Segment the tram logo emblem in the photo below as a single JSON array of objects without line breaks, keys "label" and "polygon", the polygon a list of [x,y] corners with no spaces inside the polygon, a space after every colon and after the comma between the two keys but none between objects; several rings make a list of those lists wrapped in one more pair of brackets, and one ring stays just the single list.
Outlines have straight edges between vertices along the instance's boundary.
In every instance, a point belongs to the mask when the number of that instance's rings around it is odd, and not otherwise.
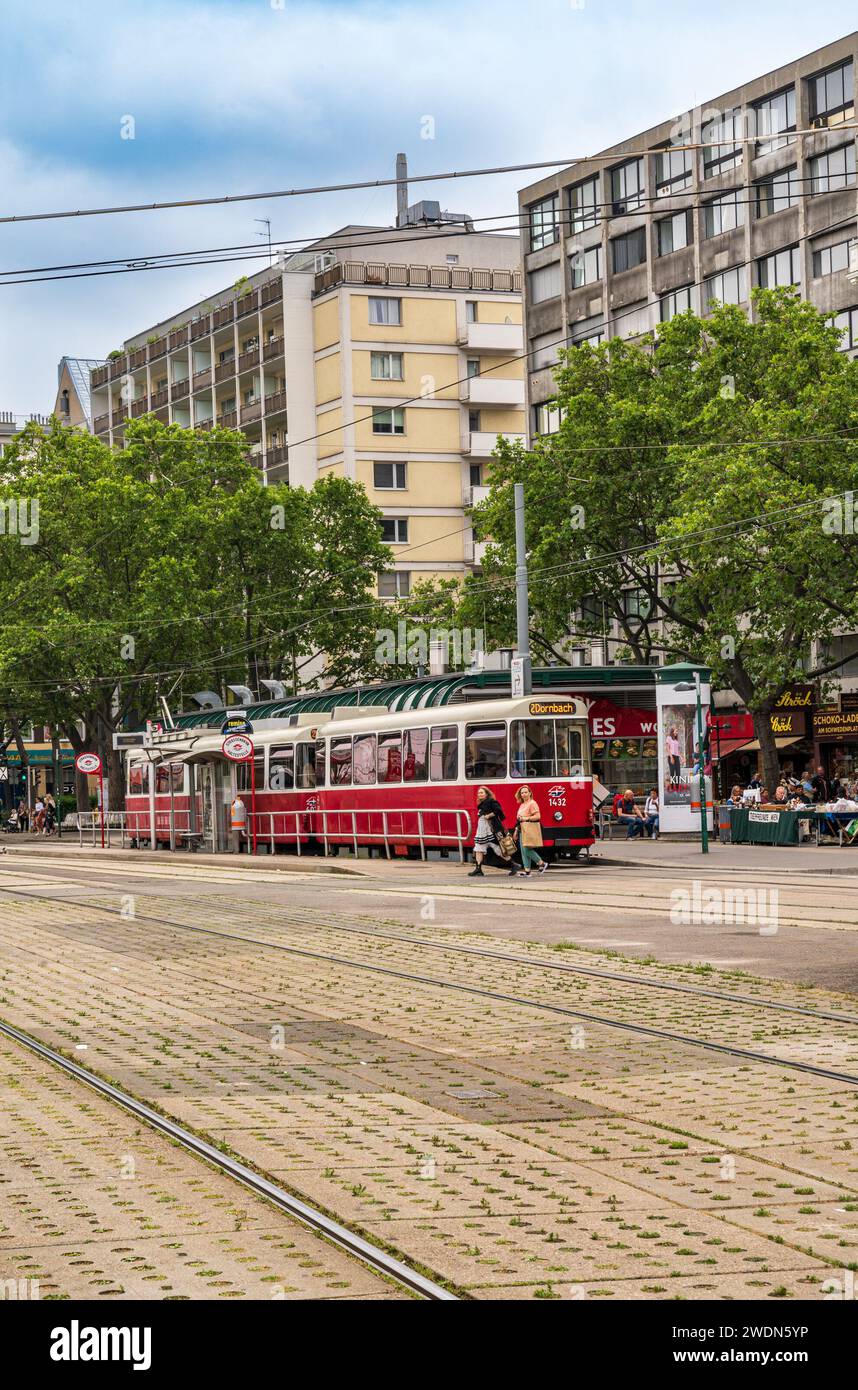
[{"label": "tram logo emblem", "polygon": [[548,800],[550,805],[566,805],[566,788],[562,785],[558,784],[549,788],[548,793]]}]

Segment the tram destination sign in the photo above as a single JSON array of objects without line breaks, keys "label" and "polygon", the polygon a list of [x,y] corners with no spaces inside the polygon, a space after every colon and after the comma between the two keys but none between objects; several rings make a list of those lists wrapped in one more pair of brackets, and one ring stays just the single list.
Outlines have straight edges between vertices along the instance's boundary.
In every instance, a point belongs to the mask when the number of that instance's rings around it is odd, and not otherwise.
[{"label": "tram destination sign", "polygon": [[221,735],[238,734],[251,735],[253,732],[253,724],[245,717],[236,715],[226,718],[222,724],[220,729]]},{"label": "tram destination sign", "polygon": [[224,739],[222,745],[222,752],[230,761],[243,762],[249,760],[253,755],[254,749],[253,740],[243,733],[230,733]]},{"label": "tram destination sign", "polygon": [[574,703],[570,701],[531,701],[529,705],[529,715],[534,716],[568,715]]}]

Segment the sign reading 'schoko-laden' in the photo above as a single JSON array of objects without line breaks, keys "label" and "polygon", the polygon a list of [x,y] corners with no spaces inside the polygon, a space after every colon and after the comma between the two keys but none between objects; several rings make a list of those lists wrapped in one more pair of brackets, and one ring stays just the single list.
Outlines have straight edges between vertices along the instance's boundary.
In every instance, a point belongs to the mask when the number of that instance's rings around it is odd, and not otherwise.
[{"label": "sign reading 'schoko-laden'", "polygon": [[813,716],[813,727],[814,735],[818,738],[858,738],[858,710],[817,710]]}]

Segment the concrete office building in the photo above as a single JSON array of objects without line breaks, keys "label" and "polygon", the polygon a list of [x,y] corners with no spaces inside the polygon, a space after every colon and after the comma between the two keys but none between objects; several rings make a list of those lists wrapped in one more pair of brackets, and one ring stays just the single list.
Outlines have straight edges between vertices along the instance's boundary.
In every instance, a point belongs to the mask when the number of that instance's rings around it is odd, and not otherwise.
[{"label": "concrete office building", "polygon": [[308,486],[330,471],[361,482],[384,515],[384,536],[396,555],[393,571],[381,579],[381,596],[405,595],[418,579],[467,573],[479,559],[466,514],[498,434],[524,438],[525,426],[519,238],[475,232],[467,218],[441,214],[437,204],[423,203],[407,211],[408,223],[395,228],[347,227],[239,283],[135,335],[91,372],[93,432],[119,446],[127,421],[151,412],[162,421],[205,430],[217,425],[241,429],[266,481]]}]

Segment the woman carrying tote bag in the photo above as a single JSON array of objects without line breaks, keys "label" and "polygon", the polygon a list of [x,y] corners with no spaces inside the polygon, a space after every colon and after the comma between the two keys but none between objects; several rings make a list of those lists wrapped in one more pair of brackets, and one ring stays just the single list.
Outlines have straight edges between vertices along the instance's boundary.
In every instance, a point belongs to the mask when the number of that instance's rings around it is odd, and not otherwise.
[{"label": "woman carrying tote bag", "polygon": [[530,788],[526,785],[517,789],[515,796],[519,804],[517,815],[517,834],[523,867],[518,876],[530,877],[531,865],[535,864],[540,874],[544,873],[548,866],[537,851],[543,844],[541,828],[541,812],[532,795]]}]

